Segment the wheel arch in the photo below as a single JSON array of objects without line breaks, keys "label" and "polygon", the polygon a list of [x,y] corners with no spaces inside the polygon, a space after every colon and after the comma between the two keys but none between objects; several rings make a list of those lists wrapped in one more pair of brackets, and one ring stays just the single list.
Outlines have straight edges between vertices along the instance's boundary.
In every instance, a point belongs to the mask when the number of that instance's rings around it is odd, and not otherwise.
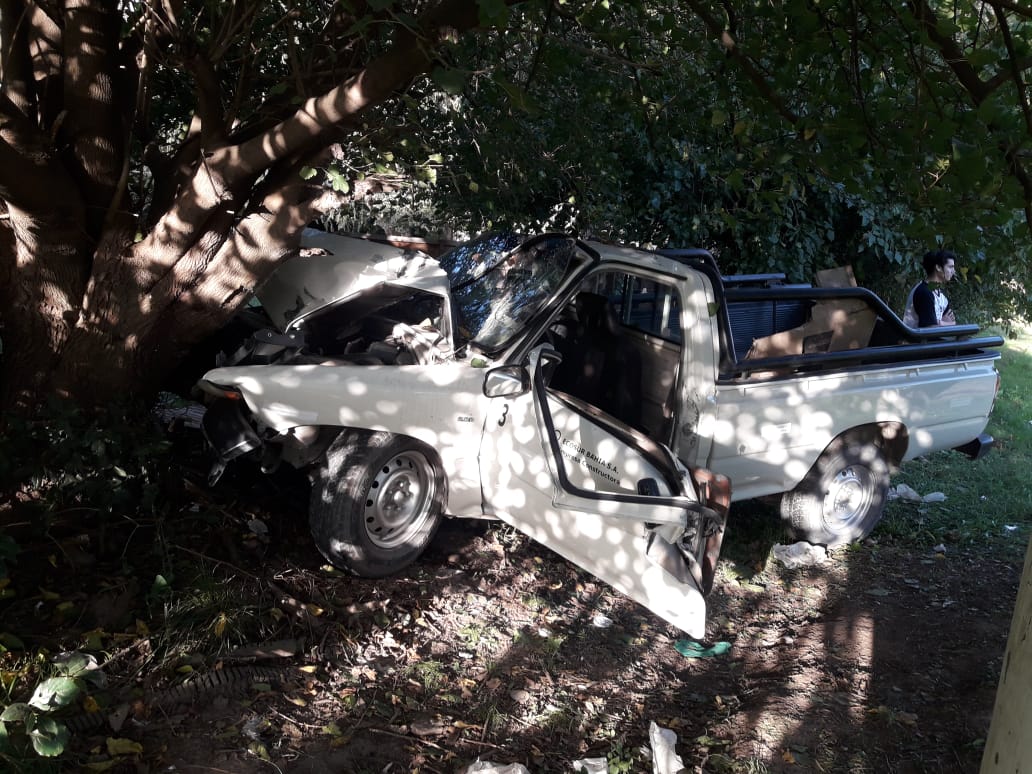
[{"label": "wheel arch", "polygon": [[835,547],[864,538],[874,529],[884,513],[891,469],[901,460],[906,450],[907,439],[904,425],[893,422],[862,424],[841,433],[827,445],[804,478],[791,490],[782,495],[780,507],[782,520],[795,539]]},{"label": "wheel arch", "polygon": [[886,459],[892,470],[897,469],[904,458],[909,444],[909,434],[905,425],[897,420],[864,424],[848,429],[836,436],[818,456],[818,460],[826,454],[854,443],[873,443],[883,449]]}]

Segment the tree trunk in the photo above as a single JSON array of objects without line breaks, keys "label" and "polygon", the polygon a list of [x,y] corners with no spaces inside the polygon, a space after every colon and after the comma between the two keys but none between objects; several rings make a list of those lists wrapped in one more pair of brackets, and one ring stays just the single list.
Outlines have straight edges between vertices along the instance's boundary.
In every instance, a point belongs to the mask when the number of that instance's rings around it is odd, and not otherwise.
[{"label": "tree trunk", "polygon": [[[0,423],[8,412],[40,413],[49,397],[66,397],[86,407],[153,395],[193,345],[223,326],[279,261],[296,250],[302,228],[323,208],[326,180],[300,176],[301,169],[325,167],[330,147],[358,117],[395,96],[436,61],[438,48],[479,24],[481,6],[471,0],[442,0],[397,29],[391,40],[364,68],[347,71],[342,80],[293,109],[233,135],[215,65],[179,25],[177,4],[145,4],[156,23],[142,26],[143,36],[118,40],[125,20],[112,0],[80,0],[62,5],[0,0],[0,49],[6,49],[0,71],[0,313],[3,355],[0,359]],[[198,97],[179,154],[173,148],[165,175],[152,165],[148,175],[128,157],[138,143],[130,141],[130,128],[150,132],[140,112],[153,70],[147,61],[167,43],[174,49],[166,64],[181,63],[189,72]],[[129,195],[130,170],[154,183],[151,197]]]}]

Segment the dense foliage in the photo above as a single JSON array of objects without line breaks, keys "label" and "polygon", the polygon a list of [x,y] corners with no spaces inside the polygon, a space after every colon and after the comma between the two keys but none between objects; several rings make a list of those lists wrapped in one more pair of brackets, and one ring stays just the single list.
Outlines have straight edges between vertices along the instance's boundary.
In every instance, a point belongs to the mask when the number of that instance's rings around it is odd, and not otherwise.
[{"label": "dense foliage", "polygon": [[[695,3],[559,5],[524,18],[529,23],[478,42],[458,58],[453,96],[427,92],[413,104],[412,124],[436,140],[442,159],[433,194],[425,184],[354,204],[332,221],[352,227],[479,230],[498,223],[576,229],[601,238],[664,245],[701,245],[714,250],[728,271],[783,271],[796,280],[811,279],[815,269],[852,262],[860,277],[896,303],[918,275],[920,254],[942,244],[960,252],[962,276],[974,290],[965,294],[986,307],[966,310],[980,322],[1027,313],[1029,249],[1022,155],[1030,140],[1021,67],[1028,67],[1028,18],[1021,10],[996,13],[991,5],[938,7],[934,35],[919,20],[934,9],[916,5],[891,9],[880,3],[750,5],[720,12]],[[959,63],[946,61],[958,51],[979,78],[972,80]]]}]

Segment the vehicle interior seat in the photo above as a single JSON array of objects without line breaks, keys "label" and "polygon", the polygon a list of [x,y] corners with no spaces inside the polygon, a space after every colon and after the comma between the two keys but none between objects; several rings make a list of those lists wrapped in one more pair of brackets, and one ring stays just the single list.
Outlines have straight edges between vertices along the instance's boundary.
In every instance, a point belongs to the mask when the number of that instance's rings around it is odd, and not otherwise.
[{"label": "vehicle interior seat", "polygon": [[640,353],[621,335],[621,327],[611,306],[605,297],[597,293],[581,292],[574,298],[571,319],[573,329],[562,347],[563,360],[552,380],[553,386],[591,404],[636,429],[641,430],[642,370]]}]

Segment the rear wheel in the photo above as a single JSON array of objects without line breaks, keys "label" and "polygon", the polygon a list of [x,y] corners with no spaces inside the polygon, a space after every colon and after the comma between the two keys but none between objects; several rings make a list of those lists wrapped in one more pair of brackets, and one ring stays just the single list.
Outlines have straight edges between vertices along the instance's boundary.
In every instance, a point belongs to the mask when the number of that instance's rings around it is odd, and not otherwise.
[{"label": "rear wheel", "polygon": [[413,562],[427,547],[441,520],[446,494],[445,475],[435,452],[415,439],[384,432],[373,433],[353,431],[340,435],[327,451],[326,458],[314,481],[309,509],[310,527],[318,549],[332,564],[360,576],[374,578],[393,574]]},{"label": "rear wheel", "polygon": [[865,538],[873,529],[883,516],[889,484],[889,468],[884,449],[873,441],[845,440],[830,447],[796,488],[782,496],[781,513],[788,530],[796,539],[831,547],[843,545]]}]

